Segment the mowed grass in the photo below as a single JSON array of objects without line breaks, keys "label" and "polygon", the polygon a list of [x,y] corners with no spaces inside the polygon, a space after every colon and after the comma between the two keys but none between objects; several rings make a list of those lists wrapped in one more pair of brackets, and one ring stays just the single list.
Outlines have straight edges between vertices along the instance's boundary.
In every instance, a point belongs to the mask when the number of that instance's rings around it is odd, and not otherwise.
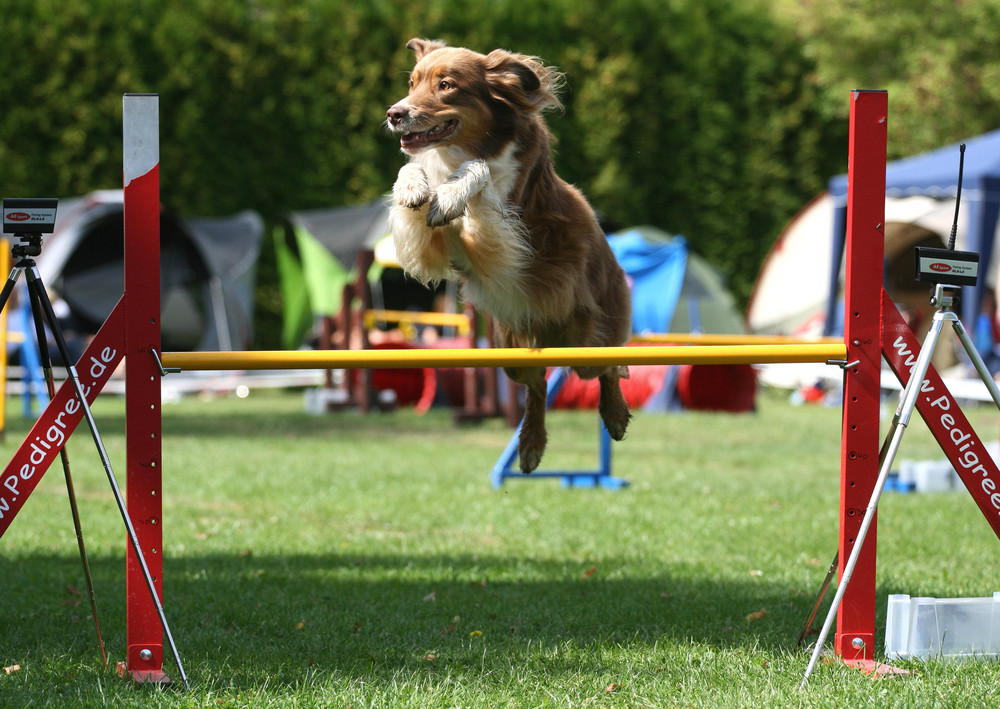
[{"label": "mowed grass", "polygon": [[[756,414],[635,414],[627,440],[614,448],[614,473],[632,482],[625,490],[564,489],[557,480],[515,480],[493,490],[488,473],[512,433],[499,421],[456,428],[448,412],[310,416],[303,412],[302,392],[254,392],[247,398],[188,399],[163,409],[165,609],[192,688],[136,686],[101,665],[60,468],[53,465],[0,543],[0,669],[0,707],[522,707],[997,706],[1000,702],[1000,666],[995,663],[901,663],[914,672],[907,679],[876,679],[834,662],[821,662],[805,690],[798,689],[809,655],[794,643],[838,544],[840,409],[790,406],[784,394],[764,391]],[[886,494],[879,509],[878,634],[883,633],[886,595],[987,596],[1000,589],[998,541],[968,494]],[[91,439],[83,428],[70,440],[69,451],[111,664],[125,656],[124,529]],[[596,413],[556,411],[549,415],[550,447],[543,468],[590,468],[596,464]],[[102,397],[94,410],[123,487],[125,404]],[[905,438],[898,459],[941,457],[917,418]],[[967,411],[984,440],[996,440],[997,412],[981,407]],[[30,424],[11,420],[2,450],[8,458]],[[180,680],[169,653],[163,667]]]}]

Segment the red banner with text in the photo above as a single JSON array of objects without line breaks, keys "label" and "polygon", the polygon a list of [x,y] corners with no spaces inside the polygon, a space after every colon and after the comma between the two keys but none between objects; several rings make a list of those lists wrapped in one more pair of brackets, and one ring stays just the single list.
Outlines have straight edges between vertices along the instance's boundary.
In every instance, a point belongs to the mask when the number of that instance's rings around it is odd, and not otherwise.
[{"label": "red banner with text", "polygon": [[[930,366],[917,399],[916,408],[996,534],[1000,537],[1000,471],[969,422],[935,370]],[[888,364],[905,387],[920,350],[920,344],[905,322],[888,294],[882,290],[882,352]],[[951,335],[942,330],[941,338]]]},{"label": "red banner with text", "polygon": [[[2,537],[58,453],[84,416],[83,409],[71,381],[66,380],[43,411],[25,439],[0,476],[0,537]],[[75,366],[88,402],[92,403],[108,381],[125,354],[124,345],[124,300],[119,302]]]}]

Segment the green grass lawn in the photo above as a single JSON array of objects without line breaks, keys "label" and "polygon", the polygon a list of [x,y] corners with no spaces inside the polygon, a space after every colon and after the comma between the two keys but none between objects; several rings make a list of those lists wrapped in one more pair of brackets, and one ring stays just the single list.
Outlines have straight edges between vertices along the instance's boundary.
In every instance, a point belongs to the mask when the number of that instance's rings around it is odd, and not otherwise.
[{"label": "green grass lawn", "polygon": [[[192,689],[137,687],[101,665],[60,468],[53,465],[0,544],[0,668],[0,693],[0,707],[440,707],[997,706],[1000,702],[1000,665],[993,663],[901,663],[915,672],[907,679],[874,679],[836,663],[820,663],[805,690],[798,690],[809,655],[793,645],[837,546],[840,409],[790,406],[783,395],[765,391],[755,415],[636,414],[626,441],[614,447],[614,472],[632,482],[626,490],[565,489],[555,480],[513,480],[494,490],[487,475],[511,433],[500,421],[456,428],[446,411],[312,417],[303,413],[302,393],[253,392],[248,398],[189,399],[164,407],[164,604]],[[999,589],[1000,544],[968,494],[886,494],[879,509],[878,634],[882,635],[887,595],[988,596]],[[68,445],[111,664],[125,656],[124,530],[91,439],[82,428]],[[597,444],[595,413],[552,411],[546,468],[595,466]],[[106,397],[94,409],[124,487],[124,404]],[[921,422],[913,421],[897,460],[941,457]],[[984,440],[996,440],[999,416],[982,406],[967,412]],[[2,450],[8,456],[27,432],[28,422],[11,420]],[[164,668],[177,680],[169,655]]]}]

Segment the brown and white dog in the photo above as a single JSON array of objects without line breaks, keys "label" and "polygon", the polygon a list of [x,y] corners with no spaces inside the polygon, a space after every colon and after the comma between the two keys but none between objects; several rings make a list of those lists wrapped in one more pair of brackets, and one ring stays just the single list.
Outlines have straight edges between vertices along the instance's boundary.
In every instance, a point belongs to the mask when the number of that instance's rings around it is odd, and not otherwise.
[{"label": "brown and white dog", "polygon": [[[544,109],[561,106],[557,93],[562,75],[536,58],[497,49],[487,55],[435,41],[412,39],[407,44],[418,60],[410,76],[408,95],[387,110],[389,130],[400,134],[401,150],[410,157],[394,184],[390,220],[398,261],[409,275],[429,285],[456,276],[463,282],[463,297],[496,318],[499,347],[619,346],[630,338],[632,305],[626,280],[587,201],[579,191],[556,176],[550,152],[551,136],[540,114]],[[545,367],[504,368],[510,378],[527,386],[525,416],[518,443],[520,469],[528,474],[538,466],[546,445],[545,417],[546,399]],[[620,388],[618,366],[574,367],[580,377],[600,379],[600,415],[612,437],[620,441],[631,418]]]}]

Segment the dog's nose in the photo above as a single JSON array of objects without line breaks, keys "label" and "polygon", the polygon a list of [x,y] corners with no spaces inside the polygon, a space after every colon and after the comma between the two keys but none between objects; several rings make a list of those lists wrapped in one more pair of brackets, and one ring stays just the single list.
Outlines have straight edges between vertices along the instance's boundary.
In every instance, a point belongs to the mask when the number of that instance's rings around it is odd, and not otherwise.
[{"label": "dog's nose", "polygon": [[387,117],[390,122],[398,122],[404,120],[408,115],[408,110],[406,107],[398,105],[391,106],[387,111]]}]

